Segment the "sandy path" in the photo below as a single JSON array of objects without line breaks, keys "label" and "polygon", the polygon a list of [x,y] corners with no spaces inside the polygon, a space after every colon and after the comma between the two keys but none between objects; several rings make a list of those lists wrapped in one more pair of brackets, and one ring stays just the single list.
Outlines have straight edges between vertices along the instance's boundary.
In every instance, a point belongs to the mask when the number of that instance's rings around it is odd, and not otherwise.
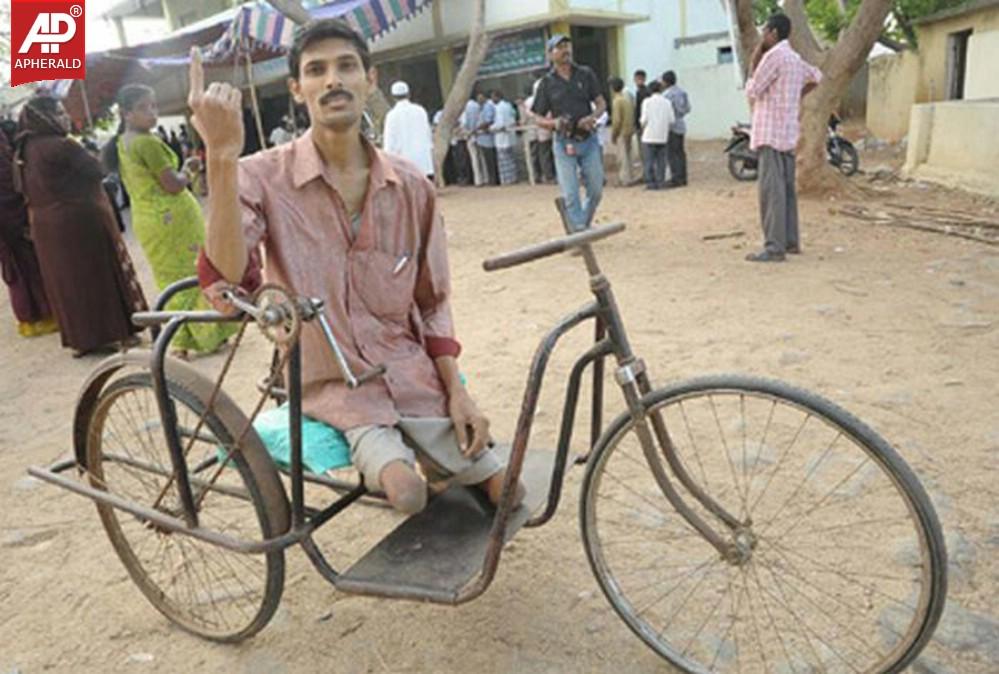
[{"label": "sandy path", "polygon": [[[831,214],[829,201],[802,204],[804,255],[782,265],[750,265],[741,259],[759,241],[754,186],[737,184],[725,174],[716,144],[694,147],[689,189],[652,194],[637,188],[607,190],[600,220],[628,222],[627,232],[598,246],[600,261],[614,285],[637,352],[644,357],[656,382],[733,371],[778,378],[824,393],[871,424],[896,447],[930,488],[947,533],[952,559],[951,606],[938,636],[924,656],[932,672],[982,673],[999,669],[999,614],[994,599],[999,579],[999,514],[993,477],[999,464],[999,423],[995,402],[999,369],[999,251],[989,246],[929,234],[880,228]],[[297,549],[290,552],[284,598],[273,623],[254,639],[237,647],[209,644],[175,629],[145,602],[114,555],[92,507],[83,500],[25,478],[25,468],[66,456],[74,395],[94,360],[74,361],[53,336],[25,341],[15,336],[6,296],[0,298],[0,354],[0,513],[0,672],[74,671],[378,672],[419,671],[662,671],[663,663],[614,616],[589,572],[579,540],[576,509],[581,470],[570,472],[561,511],[547,527],[523,532],[506,552],[495,583],[484,597],[458,609],[344,596],[324,583]],[[553,321],[588,299],[580,260],[561,256],[512,271],[484,274],[482,258],[556,235],[552,188],[449,189],[441,199],[449,230],[458,330],[464,345],[463,367],[499,438],[511,436],[532,349]],[[540,406],[536,446],[553,446],[563,385],[573,358],[591,336],[572,335],[556,353]],[[264,343],[254,335],[234,388],[246,391],[267,358]],[[334,527],[323,536],[345,554],[357,554],[377,538]],[[952,194],[893,185],[894,197],[940,206],[958,198]],[[350,519],[373,529],[391,524],[389,516],[362,510]],[[745,231],[742,237],[704,242],[703,234]],[[607,414],[617,415],[622,404],[610,389]],[[987,210],[995,205],[961,197],[963,206]],[[200,361],[206,369],[218,365],[218,358]]]}]

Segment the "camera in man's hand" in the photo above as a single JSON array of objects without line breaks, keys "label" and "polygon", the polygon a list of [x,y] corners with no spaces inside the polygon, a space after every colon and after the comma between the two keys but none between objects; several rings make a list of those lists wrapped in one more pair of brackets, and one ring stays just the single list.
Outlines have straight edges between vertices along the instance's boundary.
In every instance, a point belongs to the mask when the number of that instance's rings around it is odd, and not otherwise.
[{"label": "camera in man's hand", "polygon": [[573,118],[567,115],[557,118],[555,132],[569,140],[580,141],[586,140],[592,133],[592,128],[587,128],[584,123],[580,123],[588,116]]}]

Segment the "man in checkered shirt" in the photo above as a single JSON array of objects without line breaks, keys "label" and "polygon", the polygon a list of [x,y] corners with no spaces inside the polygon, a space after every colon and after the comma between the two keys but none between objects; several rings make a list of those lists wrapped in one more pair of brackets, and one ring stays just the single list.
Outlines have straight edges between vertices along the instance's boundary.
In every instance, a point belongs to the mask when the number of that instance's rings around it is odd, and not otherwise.
[{"label": "man in checkered shirt", "polygon": [[786,253],[800,254],[797,201],[795,187],[795,150],[799,137],[799,116],[801,99],[821,82],[822,74],[818,69],[806,62],[791,47],[788,40],[792,24],[786,15],[774,14],[768,20],[762,32],[762,38],[751,58],[750,75],[746,88],[752,110],[751,148],[759,153],[759,194],[762,225],[765,237],[765,247],[760,252],[749,254],[746,259],[755,262],[783,262]]}]

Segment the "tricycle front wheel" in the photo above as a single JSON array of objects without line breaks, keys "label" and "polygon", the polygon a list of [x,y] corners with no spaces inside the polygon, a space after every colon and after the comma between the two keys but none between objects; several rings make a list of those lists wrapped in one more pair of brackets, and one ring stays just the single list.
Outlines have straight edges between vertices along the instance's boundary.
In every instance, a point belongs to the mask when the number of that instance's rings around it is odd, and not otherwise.
[{"label": "tricycle front wheel", "polygon": [[[248,638],[264,627],[277,609],[284,583],[284,550],[255,555],[241,554],[166,528],[107,505],[97,504],[99,514],[113,547],[135,583],[156,609],[185,630],[214,641],[235,642]],[[249,541],[278,536],[288,528],[287,502],[277,474],[252,428],[238,448],[233,446],[246,420],[221,392],[212,412],[204,415],[208,381],[189,372],[184,377],[168,376],[168,390],[175,407],[182,448],[190,447],[187,458],[200,527]],[[101,395],[90,418],[86,449],[87,473],[91,485],[179,519],[184,518],[150,374],[138,373],[116,380]],[[221,456],[227,449],[229,457],[218,474]]]},{"label": "tricycle front wheel", "polygon": [[[946,554],[939,524],[925,491],[897,453],[872,430],[844,410],[818,396],[778,382],[725,375],[683,383],[646,395],[647,414],[660,416],[675,454],[694,482],[739,523],[726,527],[672,478],[673,485],[689,505],[728,543],[723,555],[669,505],[653,473],[630,416],[620,417],[594,449],[584,479],[580,515],[585,550],[597,581],[619,617],[652,649],[685,672],[781,672],[786,671],[899,672],[918,655],[929,639],[943,609],[946,590]],[[651,454],[671,475],[662,445]]]}]

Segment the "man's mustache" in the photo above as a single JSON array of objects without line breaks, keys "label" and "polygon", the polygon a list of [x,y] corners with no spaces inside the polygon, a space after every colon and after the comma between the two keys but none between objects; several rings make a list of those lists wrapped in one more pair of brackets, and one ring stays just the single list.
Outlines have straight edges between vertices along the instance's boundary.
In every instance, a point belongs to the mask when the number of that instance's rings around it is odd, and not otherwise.
[{"label": "man's mustache", "polygon": [[349,91],[342,89],[336,89],[325,94],[319,100],[320,104],[326,104],[331,102],[335,99],[341,97],[345,98],[348,101],[352,101],[354,97]]}]

